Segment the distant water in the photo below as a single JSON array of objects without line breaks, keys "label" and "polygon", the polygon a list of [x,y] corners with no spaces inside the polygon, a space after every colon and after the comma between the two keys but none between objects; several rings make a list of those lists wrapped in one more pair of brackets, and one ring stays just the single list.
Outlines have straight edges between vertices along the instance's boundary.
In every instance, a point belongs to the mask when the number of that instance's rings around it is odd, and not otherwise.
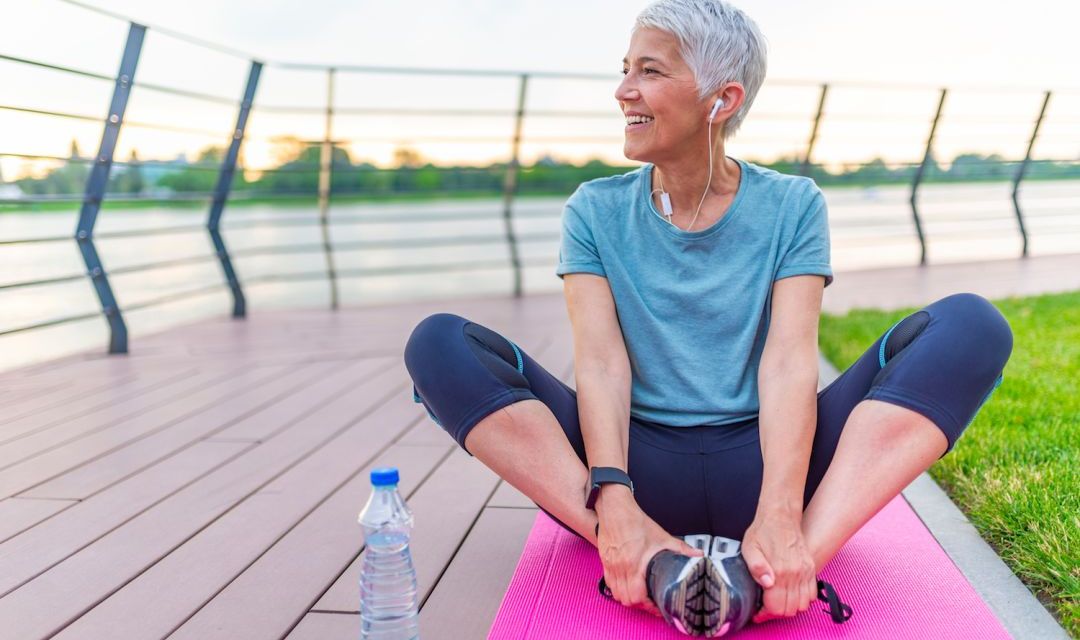
[{"label": "distant water", "polygon": [[[335,259],[338,270],[493,260],[509,266],[509,252],[504,241],[456,247],[344,250],[349,243],[398,239],[473,236],[505,237],[500,198],[402,203],[333,205],[331,217],[348,222],[383,217],[392,221],[334,225]],[[919,201],[930,263],[1019,257],[1021,244],[1007,182],[985,185],[932,185],[921,188]],[[834,271],[918,264],[919,247],[908,201],[910,192],[904,187],[825,189],[829,210]],[[490,269],[341,279],[339,289],[343,307],[423,298],[509,294],[513,277],[508,267]],[[1080,251],[1080,181],[1028,182],[1021,193],[1032,255]],[[223,225],[229,250],[239,254],[253,248],[288,244],[321,245],[319,226],[246,226],[258,220],[318,220],[315,207],[237,206],[226,211]],[[554,275],[560,214],[565,197],[518,199],[514,204],[516,234],[554,234],[551,239],[521,243],[522,259],[537,262],[522,272],[526,292],[561,292],[561,281]],[[0,330],[100,309],[88,280],[70,283],[0,291]],[[0,338],[0,371],[86,349],[105,349],[108,333],[104,319],[94,319]],[[97,247],[107,270],[210,253],[213,249],[204,228],[195,232],[138,238],[98,239]],[[211,261],[110,277],[121,306],[222,282],[219,264]],[[0,247],[0,284],[85,272],[75,242]],[[137,349],[139,336],[205,317],[226,314],[232,305],[225,289],[186,300],[126,314],[132,349]],[[250,283],[245,289],[250,315],[269,308],[329,306],[326,281]],[[158,208],[131,210],[107,207],[100,213],[95,233],[204,224],[206,211]],[[238,256],[233,260],[243,282],[271,273],[323,273],[327,266],[322,252]],[[76,225],[77,211],[0,215],[0,240],[71,235]],[[485,215],[479,220],[453,221],[455,215]],[[410,223],[416,216],[437,216],[435,221]]]}]

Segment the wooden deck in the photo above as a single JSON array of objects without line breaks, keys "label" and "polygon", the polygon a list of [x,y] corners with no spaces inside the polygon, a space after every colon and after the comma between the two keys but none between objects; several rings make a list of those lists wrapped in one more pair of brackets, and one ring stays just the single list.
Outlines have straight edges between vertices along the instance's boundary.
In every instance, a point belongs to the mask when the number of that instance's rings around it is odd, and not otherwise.
[{"label": "wooden deck", "polygon": [[545,367],[570,381],[573,353],[560,297],[535,298],[440,302],[338,312],[304,311],[257,314],[245,321],[214,320],[138,340],[128,357],[79,356],[1,376],[5,407],[0,431],[0,637],[22,640],[52,636],[60,638],[357,638],[357,580],[362,537],[355,519],[369,492],[368,470],[389,463],[400,467],[403,490],[417,517],[413,548],[422,602],[421,623],[424,638],[478,638],[486,636],[536,513],[535,505],[463,451],[413,401],[401,350],[413,326],[434,311],[455,311],[506,332]]},{"label": "wooden deck", "polygon": [[[556,294],[530,297],[441,301],[347,310],[256,312],[246,321],[216,319],[134,340],[129,356],[106,357],[94,352],[0,375],[0,638],[18,640],[48,637],[85,639],[170,638],[334,639],[358,637],[356,581],[362,536],[355,517],[369,493],[368,469],[388,463],[400,467],[403,489],[416,515],[413,549],[421,595],[421,629],[424,640],[485,638],[537,511],[535,505],[464,452],[413,401],[401,353],[409,332],[426,314],[453,311],[505,333],[547,368],[572,386],[572,348],[562,295]],[[841,274],[826,292],[826,310],[925,303],[953,291],[972,290],[991,297],[1080,287],[1080,256],[1065,256],[971,267],[962,265]]]}]

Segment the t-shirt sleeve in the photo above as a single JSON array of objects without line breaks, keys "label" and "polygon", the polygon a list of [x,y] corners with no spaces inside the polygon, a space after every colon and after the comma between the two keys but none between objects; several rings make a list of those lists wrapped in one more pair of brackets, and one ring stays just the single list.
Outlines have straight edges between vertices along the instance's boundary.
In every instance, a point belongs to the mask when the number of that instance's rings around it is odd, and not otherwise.
[{"label": "t-shirt sleeve", "polygon": [[815,274],[824,276],[826,288],[833,280],[833,274],[830,264],[830,242],[827,207],[823,193],[814,185],[809,204],[804,210],[794,235],[780,259],[777,273],[773,281],[796,275]]},{"label": "t-shirt sleeve", "polygon": [[556,268],[556,275],[561,279],[565,274],[583,272],[606,277],[606,273],[600,258],[594,238],[587,203],[578,190],[567,202],[563,210],[558,264]]}]

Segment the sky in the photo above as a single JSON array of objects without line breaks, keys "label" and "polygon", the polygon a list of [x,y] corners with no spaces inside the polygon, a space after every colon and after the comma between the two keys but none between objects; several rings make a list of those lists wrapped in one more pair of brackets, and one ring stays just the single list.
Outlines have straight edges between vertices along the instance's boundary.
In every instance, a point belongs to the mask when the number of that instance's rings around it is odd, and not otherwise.
[{"label": "sky", "polygon": [[[1075,159],[1080,153],[1080,58],[1075,42],[1075,25],[1080,23],[1080,1],[877,0],[746,0],[734,3],[758,23],[769,45],[768,78],[739,134],[729,145],[729,153],[765,159],[804,148],[822,82],[833,83],[814,158],[831,162],[853,162],[879,155],[900,161],[920,160],[941,85],[953,87],[940,130],[939,156],[970,150],[1021,158],[1045,89],[1056,90],[1037,155]],[[595,156],[619,162],[623,124],[613,95],[635,15],[649,3],[641,0],[476,0],[395,2],[362,0],[184,0],[84,0],[94,6],[248,52],[265,60],[327,64],[610,73],[610,81],[531,80],[527,109],[611,111],[612,119],[527,118],[522,154],[525,162],[547,153],[573,161]],[[0,0],[0,53],[115,75],[127,25],[54,0]],[[436,162],[504,160],[509,150],[513,118],[415,118],[339,116],[334,123],[334,137],[347,140],[354,159],[386,164],[397,146],[409,145]],[[342,73],[338,76],[335,102],[340,106],[514,109],[518,89],[514,78],[482,79]],[[128,108],[127,122],[168,123],[205,132],[192,135],[124,127],[117,155],[165,158],[226,142],[236,108],[135,91]],[[248,62],[179,42],[150,29],[135,79],[239,98]],[[104,116],[112,85],[0,62],[0,105]],[[66,156],[71,139],[77,139],[84,153],[96,151],[102,125],[0,110],[0,152]],[[255,110],[244,152],[248,167],[273,165],[283,150],[274,137],[289,132],[310,139],[322,138],[324,121],[320,114],[286,115]],[[256,104],[320,106],[325,104],[326,74],[283,70],[270,64],[260,84]],[[13,158],[0,158],[0,168],[7,179],[25,168]],[[491,137],[489,142],[424,141],[429,137]],[[587,141],[561,142],[569,137],[588,137]]]}]

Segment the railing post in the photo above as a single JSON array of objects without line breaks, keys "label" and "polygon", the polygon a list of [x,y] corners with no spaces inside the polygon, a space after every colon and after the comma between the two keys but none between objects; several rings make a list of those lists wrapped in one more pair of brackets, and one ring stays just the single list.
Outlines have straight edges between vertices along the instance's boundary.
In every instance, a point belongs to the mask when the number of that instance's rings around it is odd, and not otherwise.
[{"label": "railing post", "polygon": [[220,231],[220,222],[235,173],[239,152],[245,133],[246,125],[252,106],[262,66],[260,62],[252,61],[244,94],[239,106],[237,121],[230,144],[223,161],[213,196],[207,227],[228,285],[232,293],[234,305],[232,315],[235,319],[246,317],[246,301],[242,288],[232,264],[226,245]]},{"label": "railing post", "polygon": [[512,206],[515,193],[517,189],[519,173],[519,151],[525,108],[528,74],[521,74],[518,101],[514,134],[512,144],[511,157],[504,180],[503,215],[507,240],[509,248],[514,278],[514,297],[522,297],[522,284],[521,263],[512,221]]},{"label": "railing post", "polygon": [[825,102],[828,90],[828,84],[823,84],[822,86],[817,109],[812,130],[800,171],[800,175],[805,176],[809,176],[809,171],[813,149],[816,142]]},{"label": "railing post", "polygon": [[333,152],[332,139],[332,130],[335,69],[331,67],[328,71],[328,80],[325,133],[321,146],[319,182],[318,187],[318,202],[323,245],[327,263],[327,269],[331,300],[331,308],[337,310],[339,305],[336,277],[329,226],[329,206],[331,185]]},{"label": "railing post", "polygon": [[913,217],[921,248],[920,265],[925,265],[927,261],[926,239],[922,227],[917,205],[917,193],[928,163],[932,154],[932,147],[936,131],[942,112],[948,89],[944,87],[941,91],[938,105],[927,141],[924,157],[916,172],[913,180],[910,201]]},{"label": "railing post", "polygon": [[145,26],[130,22],[129,30],[98,152],[88,178],[80,211],[75,238],[110,328],[109,354],[128,353],[128,342],[126,326],[93,241],[93,232],[97,216],[104,198],[115,149],[131,89],[146,30]]},{"label": "railing post", "polygon": [[1033,149],[1052,94],[1051,90],[1046,92],[1040,110],[1031,135],[1024,159],[1015,176],[1011,196],[1023,244],[1022,249],[1022,257],[1028,257],[1028,237],[1018,197],[1020,184],[1024,177],[1030,162]]}]

